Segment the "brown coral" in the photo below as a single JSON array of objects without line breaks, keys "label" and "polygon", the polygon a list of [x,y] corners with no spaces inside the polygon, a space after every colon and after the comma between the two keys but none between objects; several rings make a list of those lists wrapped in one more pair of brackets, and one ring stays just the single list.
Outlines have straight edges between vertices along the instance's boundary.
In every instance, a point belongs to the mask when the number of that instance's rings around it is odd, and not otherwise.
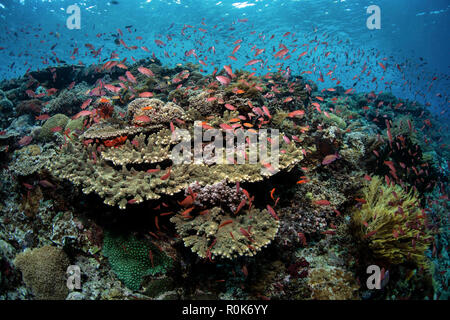
[{"label": "brown coral", "polygon": [[[177,119],[186,119],[185,113],[183,109],[177,105],[171,102],[165,103],[159,99],[139,98],[132,101],[128,106],[128,114],[132,119],[132,123],[136,125],[144,125],[167,124],[176,120]],[[145,120],[142,120],[144,116]]]},{"label": "brown coral", "polygon": [[310,270],[308,278],[308,284],[312,290],[311,298],[317,300],[355,300],[359,299],[358,293],[359,287],[355,279],[351,273],[339,267],[330,267],[328,268],[314,268]]},{"label": "brown coral", "polygon": [[180,214],[171,218],[171,222],[175,223],[177,231],[183,239],[185,246],[189,247],[202,258],[215,257],[231,259],[240,256],[252,256],[265,247],[273,240],[278,230],[279,225],[279,221],[274,219],[266,209],[261,211],[257,209],[245,210],[236,215],[233,213],[225,211],[218,207],[214,207],[205,214],[198,214],[195,218],[190,218]]},{"label": "brown coral", "polygon": [[65,276],[67,268],[69,265],[69,260],[66,254],[61,249],[50,246],[46,246],[39,248],[25,251],[16,256],[14,263],[22,273],[25,284],[31,288],[37,299],[50,300],[60,300],[65,299],[68,293]]}]

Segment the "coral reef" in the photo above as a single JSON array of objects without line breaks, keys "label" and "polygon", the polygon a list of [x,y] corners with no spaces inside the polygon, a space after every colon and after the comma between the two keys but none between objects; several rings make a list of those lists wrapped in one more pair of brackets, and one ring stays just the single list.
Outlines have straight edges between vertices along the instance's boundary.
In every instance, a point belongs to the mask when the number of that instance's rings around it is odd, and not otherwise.
[{"label": "coral reef", "polygon": [[132,124],[139,125],[161,125],[166,124],[173,122],[177,119],[181,120],[185,120],[186,118],[184,110],[175,104],[171,102],[165,103],[162,101],[157,99],[139,98],[134,100],[129,104],[127,110],[127,114],[132,118]]},{"label": "coral reef", "polygon": [[363,190],[364,200],[360,208],[356,208],[352,215],[352,223],[355,234],[359,241],[366,243],[375,256],[379,258],[384,259],[394,264],[400,264],[408,261],[413,262],[419,266],[425,268],[429,268],[425,253],[430,244],[430,237],[426,229],[425,224],[426,215],[419,208],[417,196],[412,190],[408,193],[398,186],[393,185],[385,186],[380,177],[374,176],[371,181]]},{"label": "coral reef", "polygon": [[66,115],[62,114],[56,114],[47,120],[42,127],[39,133],[39,139],[42,141],[46,142],[51,140],[56,132],[62,132],[69,121],[69,119]]},{"label": "coral reef", "polygon": [[[0,194],[0,299],[32,299],[30,287],[38,299],[273,299],[337,300],[354,299],[448,298],[448,136],[434,124],[438,121],[424,106],[399,99],[388,93],[353,93],[340,86],[322,90],[312,81],[291,74],[291,70],[269,68],[266,75],[225,68],[207,76],[202,66],[189,63],[168,68],[154,57],[131,64],[113,58],[98,66],[63,66],[30,72],[27,77],[0,82],[1,122],[0,147],[1,177]],[[279,151],[279,166],[262,158],[250,164],[250,137],[245,138],[244,148],[216,154],[215,141],[236,142],[226,135],[243,133],[254,133],[267,143],[267,156]],[[376,263],[391,275],[382,290],[369,290],[362,284],[367,277],[365,267]],[[53,279],[64,276],[69,260],[83,270],[83,288],[69,293],[63,282]],[[199,143],[194,134],[211,129],[218,135]],[[279,130],[279,136],[260,134],[273,129]],[[173,155],[181,155],[183,162],[179,163]]]},{"label": "coral reef", "polygon": [[227,185],[226,181],[220,181],[220,182],[202,187],[199,183],[195,182],[189,185],[189,186],[185,191],[185,196],[190,196],[191,192],[195,194],[194,204],[198,207],[205,207],[205,208],[217,206],[227,209],[232,212],[236,212],[239,205],[246,197],[243,192],[239,192],[235,186],[234,188]]},{"label": "coral reef", "polygon": [[133,236],[124,237],[115,235],[107,231],[104,237],[104,241],[102,251],[103,255],[107,257],[112,269],[120,280],[122,280],[127,287],[133,290],[139,290],[144,276],[150,275],[154,275],[158,273],[165,273],[171,265],[171,261],[164,252],[149,242],[144,240],[139,240]]},{"label": "coral reef", "polygon": [[37,299],[50,300],[61,300],[65,299],[68,293],[68,289],[66,283],[66,271],[69,264],[69,260],[66,254],[61,249],[49,245],[31,250],[27,250],[17,256],[14,263],[21,271],[26,285],[31,288]]},{"label": "coral reef", "polygon": [[278,230],[279,223],[267,210],[249,209],[242,210],[239,214],[224,211],[218,207],[214,207],[206,212],[202,212],[194,217],[184,215],[181,213],[171,218],[171,222],[175,223],[177,231],[183,239],[186,247],[191,247],[192,251],[196,253],[203,258],[213,258],[217,257],[230,259],[242,256],[253,256],[260,250],[268,245],[275,236]]},{"label": "coral reef", "polygon": [[313,268],[309,271],[308,282],[312,292],[311,298],[315,300],[353,300],[358,299],[358,293],[359,287],[352,274],[345,270],[335,267],[328,268]]}]

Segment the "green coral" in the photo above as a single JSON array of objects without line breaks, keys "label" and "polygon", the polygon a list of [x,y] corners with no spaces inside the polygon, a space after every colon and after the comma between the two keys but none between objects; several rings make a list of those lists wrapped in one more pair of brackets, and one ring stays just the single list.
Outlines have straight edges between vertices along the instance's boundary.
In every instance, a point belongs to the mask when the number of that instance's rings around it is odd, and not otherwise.
[{"label": "green coral", "polygon": [[133,236],[119,236],[115,235],[110,232],[105,232],[103,247],[102,252],[104,256],[108,258],[111,268],[120,280],[131,290],[139,290],[144,276],[149,275],[154,275],[158,273],[165,273],[172,264],[172,260],[163,252],[159,250],[156,246],[145,240],[140,240]]},{"label": "green coral", "polygon": [[387,186],[383,184],[380,177],[375,176],[366,186],[363,190],[365,203],[360,208],[355,210],[352,216],[351,222],[356,238],[368,246],[376,258],[384,259],[394,264],[400,264],[406,262],[411,262],[421,267],[428,268],[428,263],[425,253],[429,245],[430,238],[427,232],[425,224],[425,219],[419,205],[419,201],[416,193],[404,191],[401,187],[391,185]]},{"label": "green coral", "polygon": [[72,137],[74,132],[78,131],[82,131],[84,127],[84,117],[81,117],[77,119],[70,119],[67,123],[65,127],[65,130],[69,129],[70,131],[69,135]]},{"label": "green coral", "polygon": [[39,134],[39,140],[44,141],[49,141],[53,138],[54,132],[52,132],[52,129],[56,127],[61,127],[62,131],[70,120],[66,115],[62,114],[56,114],[47,120],[42,127]]},{"label": "green coral", "polygon": [[333,125],[337,125],[340,129],[345,130],[347,126],[347,124],[344,119],[343,119],[335,114],[330,112],[327,117],[325,114],[322,114],[322,121],[323,121],[328,124]]}]

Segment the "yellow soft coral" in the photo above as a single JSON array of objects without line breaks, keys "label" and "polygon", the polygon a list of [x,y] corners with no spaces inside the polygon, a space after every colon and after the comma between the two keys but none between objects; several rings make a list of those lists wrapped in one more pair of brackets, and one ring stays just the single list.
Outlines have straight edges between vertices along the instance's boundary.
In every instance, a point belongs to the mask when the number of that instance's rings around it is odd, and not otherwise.
[{"label": "yellow soft coral", "polygon": [[427,263],[425,252],[429,245],[429,236],[426,229],[424,215],[420,209],[416,193],[412,192],[407,193],[401,187],[392,185],[386,186],[379,177],[373,177],[371,181],[363,190],[365,203],[358,209],[356,209],[352,216],[352,226],[356,237],[364,243],[368,245],[375,257],[385,259],[390,262],[396,264],[407,262],[412,262],[427,269]]}]

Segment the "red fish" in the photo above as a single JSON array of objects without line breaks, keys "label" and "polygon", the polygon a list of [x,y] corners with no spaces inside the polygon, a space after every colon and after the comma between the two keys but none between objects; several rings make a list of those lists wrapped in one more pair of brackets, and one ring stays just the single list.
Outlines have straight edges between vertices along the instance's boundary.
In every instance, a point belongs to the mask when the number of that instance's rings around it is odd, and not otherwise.
[{"label": "red fish", "polygon": [[256,64],[260,62],[262,62],[262,60],[258,59],[254,59],[249,61],[244,65],[247,66],[248,66]]},{"label": "red fish", "polygon": [[29,144],[30,144],[33,139],[31,136],[25,136],[21,138],[18,142],[19,145],[21,146],[25,146]]},{"label": "red fish", "polygon": [[139,97],[144,98],[149,98],[153,97],[153,93],[151,92],[143,92],[139,94]]},{"label": "red fish", "polygon": [[120,87],[116,87],[112,85],[108,84],[104,85],[104,87],[109,91],[114,93],[118,93],[121,89]]},{"label": "red fish", "polygon": [[393,171],[395,174],[396,170],[394,164],[392,161],[384,161],[384,164],[390,168],[392,172]]},{"label": "red fish", "polygon": [[287,115],[291,118],[298,116],[303,116],[305,113],[305,111],[301,110],[296,110],[291,112]]},{"label": "red fish", "polygon": [[228,75],[232,78],[236,77],[235,76],[232,71],[231,67],[229,66],[224,66],[224,68]]},{"label": "red fish", "polygon": [[322,164],[323,165],[327,165],[333,162],[338,159],[339,159],[339,156],[336,154],[330,154],[332,155],[328,155],[323,159]]},{"label": "red fish", "polygon": [[375,231],[372,231],[368,233],[364,236],[364,238],[368,238],[376,234],[378,230],[373,230]]},{"label": "red fish", "polygon": [[330,202],[327,200],[318,200],[313,202],[317,205],[330,205]]},{"label": "red fish", "polygon": [[168,168],[167,173],[160,178],[162,180],[167,180],[170,176],[171,172],[171,168],[173,167],[169,167],[169,170]]},{"label": "red fish", "polygon": [[274,219],[279,220],[279,218],[276,214],[273,208],[269,205],[267,205],[267,209],[270,214],[271,214]]},{"label": "red fish", "polygon": [[51,130],[53,133],[62,131],[63,128],[60,126],[55,127],[51,128]]},{"label": "red fish", "polygon": [[51,117],[47,114],[43,114],[43,115],[36,116],[35,119],[38,120],[46,120],[50,118]]},{"label": "red fish", "polygon": [[246,203],[246,201],[247,200],[243,199],[238,206],[235,212],[233,213],[236,214],[243,208]]},{"label": "red fish", "polygon": [[73,118],[74,120],[84,116],[88,116],[92,114],[92,111],[86,110],[84,110],[80,112],[73,117],[72,116],[72,120]]},{"label": "red fish", "polygon": [[125,74],[129,82],[136,83],[137,83],[136,79],[132,74],[130,71],[126,71],[126,73]]},{"label": "red fish", "polygon": [[231,80],[227,77],[223,76],[216,76],[216,78],[221,84],[226,86],[230,84]]},{"label": "red fish", "polygon": [[40,182],[39,180],[39,185],[40,185],[45,188],[55,188],[55,186],[53,184],[46,180],[41,180]]},{"label": "red fish", "polygon": [[135,120],[135,121],[147,123],[151,121],[151,118],[150,117],[145,115],[140,115],[142,116],[138,116],[134,118]]},{"label": "red fish", "polygon": [[237,109],[232,105],[230,104],[225,104],[225,107],[229,110],[233,111]]},{"label": "red fish", "polygon": [[233,223],[233,220],[229,219],[231,220],[227,220],[221,223],[218,228],[219,229],[226,225]]},{"label": "red fish", "polygon": [[86,102],[85,100],[81,106],[81,110],[82,108],[83,110],[87,107],[89,106],[92,101],[93,100],[89,98],[88,100],[87,98]]},{"label": "red fish", "polygon": [[154,77],[154,73],[149,69],[141,66],[141,67],[138,68],[138,71],[144,75],[146,75],[148,77]]}]

